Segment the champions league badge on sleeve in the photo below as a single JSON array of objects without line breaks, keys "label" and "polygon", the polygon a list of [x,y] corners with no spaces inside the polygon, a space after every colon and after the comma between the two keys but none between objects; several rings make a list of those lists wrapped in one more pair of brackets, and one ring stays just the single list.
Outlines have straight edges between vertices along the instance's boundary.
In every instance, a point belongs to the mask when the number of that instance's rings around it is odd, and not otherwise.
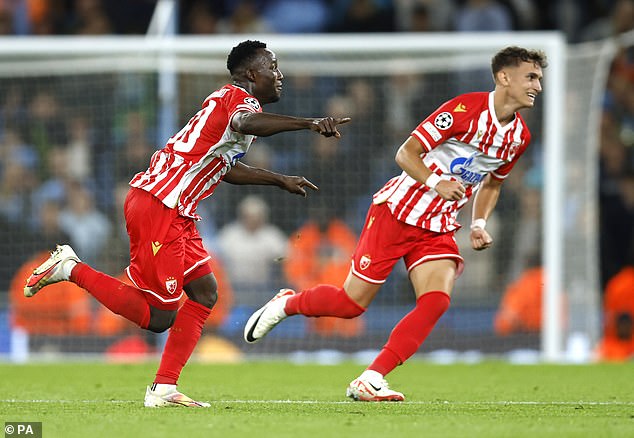
[{"label": "champions league badge on sleeve", "polygon": [[260,109],[260,105],[257,99],[252,97],[246,97],[244,100],[244,102],[248,104],[250,106],[257,111],[258,110]]},{"label": "champions league badge on sleeve", "polygon": [[434,124],[438,129],[445,130],[451,127],[453,123],[453,116],[448,112],[442,112],[436,116],[435,121],[434,119]]}]

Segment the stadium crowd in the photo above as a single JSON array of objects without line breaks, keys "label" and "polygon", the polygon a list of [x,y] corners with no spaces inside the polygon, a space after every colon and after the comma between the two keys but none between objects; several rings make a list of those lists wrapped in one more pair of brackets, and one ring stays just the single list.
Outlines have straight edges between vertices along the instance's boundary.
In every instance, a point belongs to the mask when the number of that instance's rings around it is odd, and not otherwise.
[{"label": "stadium crowd", "polygon": [[[603,37],[610,32],[623,30],[631,19],[631,2],[623,0],[561,0],[554,2],[547,0],[179,0],[179,34],[243,33],[397,32],[442,31],[464,31],[563,30],[571,42]],[[86,34],[145,34],[157,0],[3,0],[0,4],[0,29],[3,34],[27,35]]]},{"label": "stadium crowd", "polygon": [[[106,75],[83,85],[91,101],[77,105],[77,95],[64,94],[64,78],[32,86],[28,79],[3,81],[0,85],[0,228],[1,235],[0,290],[8,291],[15,273],[32,258],[61,241],[70,242],[85,261],[116,275],[127,265],[127,236],[121,218],[121,197],[131,176],[147,167],[149,157],[158,145],[150,85],[136,77],[116,78]],[[265,188],[253,188],[251,205],[237,204],[241,196],[230,186],[214,195],[223,198],[202,214],[201,233],[226,267],[231,282],[248,281],[231,270],[234,247],[221,241],[229,236],[257,232],[246,223],[247,208],[258,209],[258,227],[269,227],[258,236],[265,242],[275,242],[276,253],[261,256],[270,265],[260,267],[267,276],[267,288],[290,283],[301,284],[294,267],[283,264],[284,256],[294,249],[292,236],[303,227],[313,227],[327,233],[328,219],[340,221],[354,235],[360,230],[366,205],[361,203],[394,168],[389,164],[394,142],[410,132],[421,115],[452,94],[444,80],[423,82],[397,76],[378,84],[376,79],[358,79],[340,83],[321,83],[319,77],[296,77],[287,79],[284,98],[273,111],[307,116],[319,113],[352,116],[355,126],[336,145],[320,137],[282,136],[274,147],[262,138],[247,159],[250,164],[304,175],[320,186],[320,196],[301,200],[284,198],[285,210],[275,208],[284,194]],[[179,34],[375,32],[400,32],[562,30],[570,43],[601,39],[634,29],[634,0],[378,0],[180,0]],[[613,62],[605,94],[600,140],[600,189],[601,283],[603,287],[628,265],[630,248],[622,243],[634,241],[634,48],[624,48]],[[129,35],[146,33],[156,4],[155,0],[0,0],[0,35]],[[517,239],[521,245],[496,248],[491,256],[502,262],[500,279],[504,284],[519,278],[525,266],[524,259],[535,252],[539,234],[538,199],[524,194],[527,187],[538,193],[542,184],[539,149],[522,160],[523,169],[508,182],[499,213],[517,212],[524,225],[511,228],[512,220],[498,220],[506,239]],[[423,102],[426,87],[442,88],[435,102]],[[292,149],[298,138],[311,146],[303,150]],[[322,224],[310,224],[309,218],[326,217]],[[260,247],[272,252],[272,244],[264,243]],[[324,259],[324,253],[315,252],[315,259]],[[258,250],[245,247],[246,254]],[[114,111],[123,105],[127,111]],[[319,198],[330,200],[326,206]]]}]

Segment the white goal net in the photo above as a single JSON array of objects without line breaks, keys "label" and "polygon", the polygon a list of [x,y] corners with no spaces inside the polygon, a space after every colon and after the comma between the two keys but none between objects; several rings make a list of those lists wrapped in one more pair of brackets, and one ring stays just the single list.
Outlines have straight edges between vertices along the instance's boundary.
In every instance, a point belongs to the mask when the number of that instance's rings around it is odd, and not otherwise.
[{"label": "white goal net", "polygon": [[[457,233],[467,268],[456,284],[451,307],[422,348],[420,353],[493,354],[530,350],[543,352],[546,359],[560,360],[571,332],[591,344],[597,339],[598,307],[596,221],[596,127],[608,56],[600,57],[601,46],[567,47],[558,34],[517,34],[345,35],[292,37],[260,36],[276,54],[285,77],[283,98],[265,111],[302,116],[335,115],[352,116],[352,122],[341,127],[342,140],[323,139],[305,132],[293,132],[256,140],[245,162],[285,173],[303,175],[321,187],[305,199],[268,187],[222,185],[202,206],[200,228],[219,274],[220,309],[214,313],[204,336],[225,341],[241,354],[270,355],[310,352],[354,353],[381,348],[394,324],[413,307],[413,295],[404,267],[399,264],[371,307],[359,320],[342,322],[291,317],[259,344],[248,346],[241,339],[245,319],[280,287],[299,288],[319,282],[341,282],[372,193],[398,171],[393,155],[419,121],[447,99],[461,92],[491,90],[490,57],[503,46],[515,44],[547,51],[550,65],[545,71],[544,93],[533,111],[525,114],[534,141],[507,183],[489,226],[496,245],[484,254],[469,249],[467,230]],[[6,39],[0,46],[0,126],[2,173],[3,262],[0,266],[0,311],[3,325],[0,352],[8,353],[26,338],[29,353],[98,354],[126,348],[125,340],[142,332],[106,314],[91,297],[75,291],[46,291],[27,302],[16,293],[30,260],[62,238],[72,243],[82,259],[108,274],[119,276],[128,262],[127,239],[122,217],[121,196],[131,175],[146,168],[150,154],[191,117],[209,93],[229,81],[225,55],[244,37],[195,38],[94,38]],[[537,325],[518,330],[495,320],[503,296],[534,266],[546,268],[544,300],[540,287],[523,310],[538,318]],[[266,212],[275,239],[259,246],[231,227],[243,211]],[[140,340],[152,348],[160,343],[161,336],[143,335]],[[470,223],[468,207],[461,217],[463,225]]]}]

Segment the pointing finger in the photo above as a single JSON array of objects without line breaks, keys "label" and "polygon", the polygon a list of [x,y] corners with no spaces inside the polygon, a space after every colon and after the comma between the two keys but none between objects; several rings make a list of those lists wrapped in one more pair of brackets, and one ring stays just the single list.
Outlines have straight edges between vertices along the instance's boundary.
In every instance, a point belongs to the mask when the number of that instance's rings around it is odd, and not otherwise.
[{"label": "pointing finger", "polygon": [[319,188],[314,184],[308,180],[306,179],[304,179],[304,185],[305,185],[314,190],[319,190]]}]

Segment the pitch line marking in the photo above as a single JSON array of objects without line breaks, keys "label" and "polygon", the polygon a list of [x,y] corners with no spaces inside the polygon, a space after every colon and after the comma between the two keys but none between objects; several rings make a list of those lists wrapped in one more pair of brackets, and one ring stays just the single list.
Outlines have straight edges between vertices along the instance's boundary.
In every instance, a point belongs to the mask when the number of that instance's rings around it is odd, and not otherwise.
[{"label": "pitch line marking", "polygon": [[[406,401],[402,404],[415,405],[425,405],[432,406],[436,405],[493,406],[518,405],[553,406],[575,406],[579,405],[600,406],[634,406],[634,401],[554,401],[550,402],[534,401],[453,401],[439,400],[437,401]],[[290,404],[341,405],[362,403],[364,402],[346,401],[328,401],[306,400],[217,400],[208,402],[213,405],[230,404]],[[0,403],[32,403],[53,404],[57,403],[66,404],[73,403],[96,404],[101,403],[142,404],[142,400],[72,400],[62,399],[58,400],[36,399],[31,400],[13,399],[3,399]]]}]

